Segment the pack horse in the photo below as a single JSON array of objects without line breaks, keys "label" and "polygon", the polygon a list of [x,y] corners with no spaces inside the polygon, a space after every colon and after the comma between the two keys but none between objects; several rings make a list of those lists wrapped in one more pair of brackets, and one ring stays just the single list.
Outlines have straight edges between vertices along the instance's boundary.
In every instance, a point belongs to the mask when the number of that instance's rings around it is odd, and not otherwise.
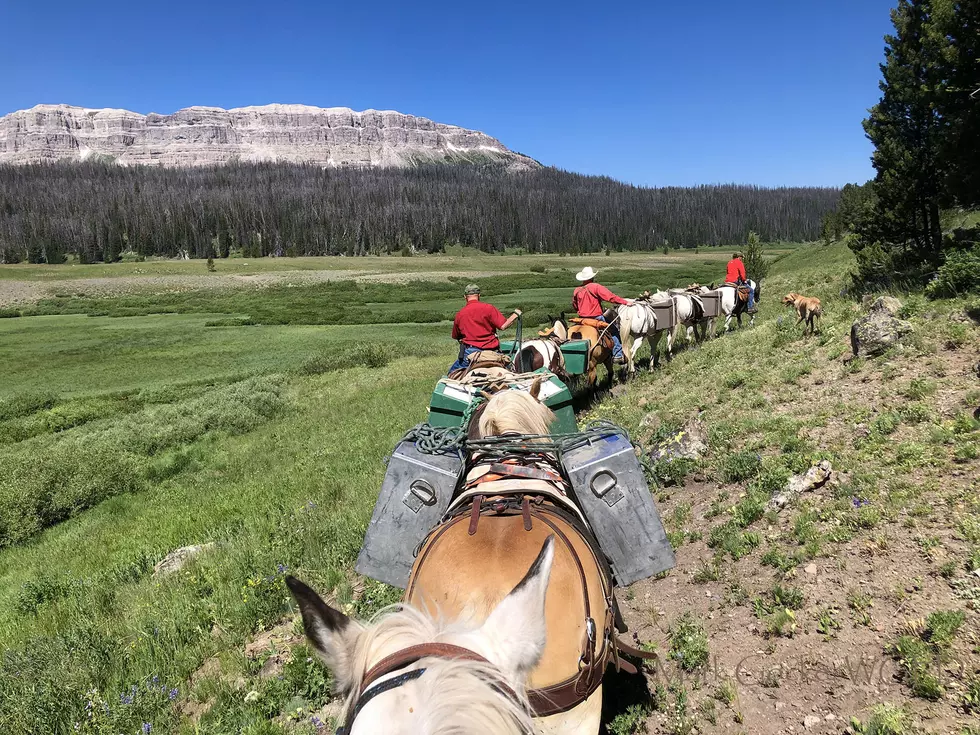
[{"label": "pack horse", "polygon": [[423,730],[423,723],[439,722],[439,732],[476,732],[496,734],[560,733],[594,735],[600,728],[603,673],[609,663],[636,672],[620,655],[648,656],[620,642],[616,634],[625,630],[616,606],[615,588],[672,568],[674,557],[632,445],[620,428],[603,425],[568,434],[550,434],[557,417],[541,398],[550,376],[543,375],[526,388],[504,387],[488,397],[479,394],[479,410],[467,411],[453,433],[420,424],[396,447],[356,566],[359,572],[405,589],[404,605],[366,626],[329,607],[306,584],[290,579],[289,586],[302,612],[306,633],[346,694],[341,733],[413,733]]}]

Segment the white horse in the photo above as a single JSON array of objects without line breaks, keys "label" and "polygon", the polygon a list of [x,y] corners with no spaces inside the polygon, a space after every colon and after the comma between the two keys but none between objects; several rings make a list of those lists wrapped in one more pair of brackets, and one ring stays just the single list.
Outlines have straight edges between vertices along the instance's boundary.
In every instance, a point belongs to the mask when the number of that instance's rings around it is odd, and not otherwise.
[{"label": "white horse", "polygon": [[[724,332],[730,331],[733,317],[737,320],[738,326],[742,328],[742,314],[747,313],[747,303],[740,301],[737,297],[735,286],[724,284],[717,289],[722,292],[721,311],[726,315]],[[754,293],[755,303],[759,301],[761,294],[760,286],[754,281],[749,278],[748,285]],[[755,314],[750,314],[749,326],[754,325]]]},{"label": "white horse", "polygon": [[526,695],[526,679],[543,654],[546,640],[545,601],[554,554],[554,536],[550,536],[521,582],[495,607],[483,624],[474,627],[463,622],[438,621],[410,606],[402,606],[380,616],[367,626],[328,606],[312,589],[291,576],[285,581],[299,606],[308,640],[334,674],[338,687],[346,696],[342,715],[345,735],[435,735],[467,732],[491,735],[520,735],[535,732]]},{"label": "white horse", "polygon": [[[668,339],[668,355],[677,337],[678,332],[682,325],[686,328],[686,339],[689,344],[692,340],[701,341],[706,338],[710,319],[704,316],[704,305],[700,298],[694,293],[689,290],[681,289],[671,289],[669,293],[675,305],[677,323],[673,332]],[[699,293],[708,290],[703,287],[699,287]]]},{"label": "white horse", "polygon": [[667,332],[668,346],[668,356],[672,342],[671,330],[658,327],[656,315],[649,301],[664,300],[671,298],[667,292],[658,291],[652,294],[646,292],[631,305],[623,305],[618,307],[617,311],[619,322],[620,337],[627,362],[627,375],[633,375],[636,371],[635,360],[644,339],[649,343],[651,352],[650,370],[652,371],[659,363],[658,345],[662,335]]}]

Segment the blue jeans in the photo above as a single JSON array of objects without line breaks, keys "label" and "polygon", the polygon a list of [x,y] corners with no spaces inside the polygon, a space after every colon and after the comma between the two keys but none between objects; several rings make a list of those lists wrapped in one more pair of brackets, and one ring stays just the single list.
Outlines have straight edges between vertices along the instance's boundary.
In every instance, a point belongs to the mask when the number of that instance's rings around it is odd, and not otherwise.
[{"label": "blue jeans", "polygon": [[[613,354],[615,359],[620,359],[624,358],[624,354],[618,331],[618,326],[614,326],[605,331],[612,338],[614,346],[613,349]],[[608,324],[608,323],[602,314],[594,318],[598,321]]]},{"label": "blue jeans", "polygon": [[448,372],[451,373],[459,369],[464,369],[470,366],[468,359],[470,355],[482,351],[482,348],[480,348],[460,343],[460,348],[456,362],[451,366]]}]

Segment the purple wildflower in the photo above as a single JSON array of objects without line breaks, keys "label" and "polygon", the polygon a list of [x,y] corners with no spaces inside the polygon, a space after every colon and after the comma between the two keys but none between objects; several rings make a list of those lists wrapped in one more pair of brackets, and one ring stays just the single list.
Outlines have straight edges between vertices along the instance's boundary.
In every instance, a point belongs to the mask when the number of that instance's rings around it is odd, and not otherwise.
[{"label": "purple wildflower", "polygon": [[282,564],[283,563],[277,563],[276,567],[278,572],[281,574],[285,573],[288,569],[288,567],[287,566]]},{"label": "purple wildflower", "polygon": [[168,696],[170,701],[174,701],[177,698],[178,694],[178,689],[176,688],[172,688],[174,689],[171,689]]},{"label": "purple wildflower", "polygon": [[142,733],[144,733],[144,735],[148,735],[151,731],[152,727],[151,723],[145,722],[142,725]]},{"label": "purple wildflower", "polygon": [[323,722],[315,715],[311,717],[311,722],[314,727],[318,730],[323,727]]}]

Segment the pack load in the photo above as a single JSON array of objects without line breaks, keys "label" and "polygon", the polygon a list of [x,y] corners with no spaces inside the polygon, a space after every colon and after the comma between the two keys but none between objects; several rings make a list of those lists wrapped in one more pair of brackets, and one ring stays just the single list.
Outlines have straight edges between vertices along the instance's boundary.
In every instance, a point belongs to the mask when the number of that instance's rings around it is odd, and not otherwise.
[{"label": "pack load", "polygon": [[355,566],[358,573],[403,589],[409,578],[416,550],[430,530],[438,524],[448,508],[464,469],[464,458],[459,450],[449,449],[430,453],[419,448],[413,439],[405,439],[399,443],[390,457],[379,497]]},{"label": "pack load", "polygon": [[633,446],[625,435],[612,429],[580,445],[566,450],[561,455],[562,468],[568,479],[578,506],[586,518],[597,541],[608,559],[617,583],[624,586],[675,567],[675,557]]},{"label": "pack load", "polygon": [[722,301],[722,292],[716,289],[698,295],[702,302],[704,307],[704,318],[714,318],[719,317],[722,313],[721,305]]},{"label": "pack load", "polygon": [[652,301],[646,303],[653,312],[655,316],[657,329],[663,330],[672,329],[677,325],[677,314],[676,305],[673,299],[668,298],[664,300]]},{"label": "pack load", "polygon": [[438,381],[430,399],[428,422],[432,427],[464,427],[473,411],[489,387],[496,382],[512,387],[516,382],[521,389],[528,390],[539,375],[545,378],[541,383],[538,399],[555,413],[556,419],[551,428],[552,432],[558,434],[573,433],[577,431],[571,393],[565,384],[556,376],[546,370],[541,370],[526,376],[502,375],[495,380],[489,377],[486,382],[478,380],[472,381],[443,378]]}]

